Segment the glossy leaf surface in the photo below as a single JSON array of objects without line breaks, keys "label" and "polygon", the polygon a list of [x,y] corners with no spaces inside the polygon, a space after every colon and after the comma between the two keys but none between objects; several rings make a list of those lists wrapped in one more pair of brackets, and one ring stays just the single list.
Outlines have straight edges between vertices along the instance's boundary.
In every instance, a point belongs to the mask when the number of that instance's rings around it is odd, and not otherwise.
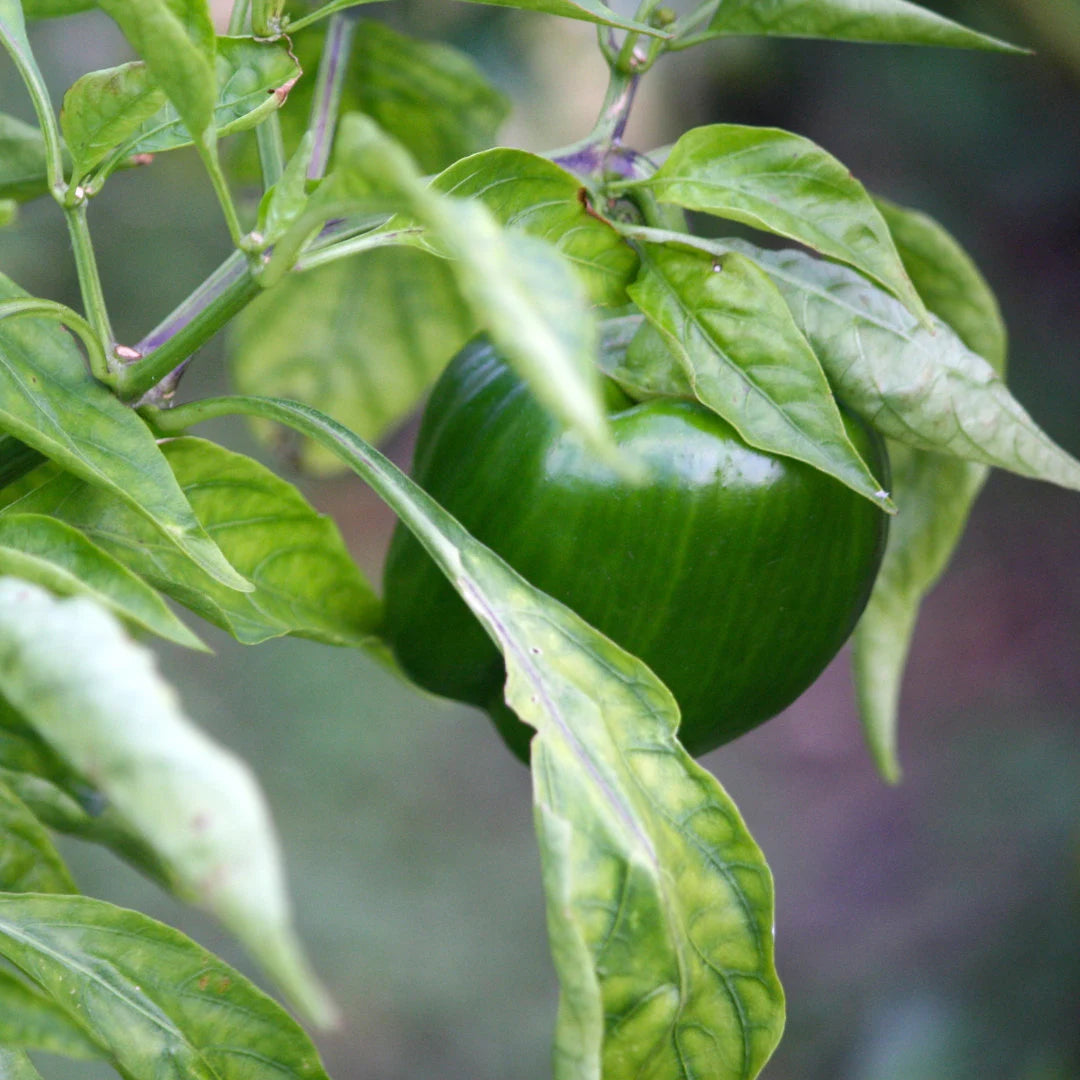
[{"label": "glossy leaf surface", "polygon": [[683,368],[697,399],[731,423],[749,445],[811,464],[879,505],[890,505],[881,482],[872,475],[847,436],[838,409],[817,358],[795,324],[783,299],[767,276],[752,261],[735,253],[721,258],[671,245],[650,245],[643,248],[644,275],[629,290],[631,297],[664,336],[665,342]]},{"label": "glossy leaf surface", "polygon": [[42,585],[58,595],[90,595],[129,624],[188,647],[206,649],[197,637],[177,618],[153,589],[124,566],[69,525],[43,514],[0,514],[0,573]]},{"label": "glossy leaf surface", "polygon": [[67,868],[44,827],[7,785],[0,782],[0,892],[34,892],[73,893],[78,891]]},{"label": "glossy leaf surface", "polygon": [[[91,377],[70,336],[51,322],[33,317],[0,321],[0,427],[78,476],[112,492],[152,523],[163,538],[214,578],[231,589],[251,588],[229,563],[198,522],[148,428],[135,413]],[[9,280],[0,275],[0,300],[27,295]]]},{"label": "glossy leaf surface", "polygon": [[573,613],[532,588],[371,447],[327,418],[297,403],[236,397],[187,406],[173,418],[178,425],[234,411],[286,423],[336,452],[388,502],[431,554],[501,648],[508,668],[507,701],[539,733],[532,750],[536,819],[542,854],[552,948],[562,989],[556,1046],[556,1076],[563,1080],[624,1076],[660,1078],[705,1074],[716,1080],[748,1080],[756,1075],[778,1040],[783,1021],[783,995],[773,967],[772,882],[766,864],[734,807],[714,777],[694,763],[673,736],[678,715],[673,699],[645,667],[588,627]]},{"label": "glossy leaf surface", "polygon": [[[429,253],[408,248],[381,248],[288,278],[240,314],[230,336],[230,368],[238,392],[264,392],[306,402],[330,414],[368,440],[378,441],[405,420],[448,360],[474,332],[474,320],[464,304],[449,264]],[[337,472],[344,468],[336,456],[305,439],[296,452],[304,469],[319,473]],[[255,425],[261,440],[272,445],[281,434],[279,426]]]},{"label": "glossy leaf surface", "polygon": [[[101,1056],[101,1052],[87,1037],[54,1003],[26,981],[5,968],[0,968],[0,1047],[19,1047],[82,1059],[93,1059]],[[0,1066],[0,1079],[6,1076]]]},{"label": "glossy leaf surface", "polygon": [[171,688],[158,675],[152,654],[129,640],[110,613],[84,597],[57,600],[33,586],[10,579],[0,580],[0,691],[42,737],[76,771],[91,778],[137,832],[159,853],[175,874],[181,895],[215,913],[272,974],[315,1017],[324,1021],[332,1010],[305,965],[294,936],[276,838],[261,792],[245,764],[207,738],[185,717]]},{"label": "glossy leaf surface", "polygon": [[611,453],[611,443],[600,400],[600,385],[593,361],[597,330],[578,276],[553,247],[525,233],[502,228],[482,203],[446,197],[426,187],[410,158],[367,117],[353,113],[343,118],[335,155],[336,164],[331,191],[385,200],[425,227],[431,244],[447,257],[462,297],[479,326],[498,342],[541,400],[596,448]]},{"label": "glossy leaf surface", "polygon": [[595,304],[614,307],[626,302],[626,288],[637,270],[638,258],[612,226],[588,210],[586,192],[579,179],[555,163],[526,151],[499,147],[456,162],[433,180],[432,187],[454,197],[479,199],[502,225],[520,229],[553,244],[577,270]]},{"label": "glossy leaf surface", "polygon": [[[885,558],[869,602],[854,636],[853,667],[862,720],[871,752],[884,778],[898,780],[897,727],[901,680],[919,607],[945,568],[961,536],[972,505],[987,476],[988,467],[893,443],[890,447],[894,492],[902,511],[890,532]],[[967,346],[988,360],[999,375],[1003,375],[1007,348],[1006,332],[993,293],[968,256],[941,226],[923,214],[879,202],[912,278],[930,310],[950,324]]]},{"label": "glossy leaf surface", "polygon": [[814,0],[810,4],[803,0],[722,0],[702,37],[715,37],[731,35],[766,35],[838,39],[852,41],[944,46],[1014,52],[1019,50],[1005,42],[974,31],[907,0]]},{"label": "glossy leaf surface", "polygon": [[203,440],[184,438],[163,443],[162,452],[203,524],[256,585],[253,593],[241,594],[224,588],[177,557],[117,499],[62,476],[28,494],[11,510],[54,515],[72,524],[134,572],[248,645],[290,633],[335,645],[366,646],[378,615],[378,601],[349,555],[334,521],[315,512],[294,487],[251,459]]},{"label": "glossy leaf surface", "polygon": [[172,1076],[205,1080],[327,1080],[317,1053],[305,1034],[281,1007],[223,962],[178,932],[137,913],[88,898],[0,895],[0,953],[27,975],[91,1040],[103,1048],[122,1076],[139,1077]]},{"label": "glossy leaf surface", "polygon": [[205,134],[213,131],[216,84],[213,61],[216,41],[208,0],[98,0],[99,6],[113,18],[175,107],[186,126],[196,139],[202,141]]},{"label": "glossy leaf surface", "polygon": [[5,114],[0,114],[0,198],[21,201],[33,199],[47,192],[46,163],[44,142],[39,129]]},{"label": "glossy leaf surface", "polygon": [[887,226],[864,188],[839,161],[809,140],[779,129],[720,124],[690,130],[677,141],[664,163],[653,176],[630,185],[653,193],[660,201],[723,217],[787,237],[857,268],[889,289],[919,316],[924,308],[906,273]]},{"label": "glossy leaf surface", "polygon": [[60,116],[61,128],[73,162],[73,177],[81,178],[135,132],[145,120],[157,113],[167,100],[164,91],[160,89],[143,62],[139,61],[104,70],[91,72],[78,79],[66,92]]},{"label": "glossy leaf surface", "polygon": [[729,247],[751,254],[778,285],[803,332],[814,347],[841,400],[872,422],[883,434],[916,448],[942,453],[1080,490],[1080,464],[1050,439],[1015,400],[988,362],[971,351],[947,325],[935,319],[933,330],[921,326],[903,306],[847,268],[823,262],[797,251],[766,252],[731,240]]}]

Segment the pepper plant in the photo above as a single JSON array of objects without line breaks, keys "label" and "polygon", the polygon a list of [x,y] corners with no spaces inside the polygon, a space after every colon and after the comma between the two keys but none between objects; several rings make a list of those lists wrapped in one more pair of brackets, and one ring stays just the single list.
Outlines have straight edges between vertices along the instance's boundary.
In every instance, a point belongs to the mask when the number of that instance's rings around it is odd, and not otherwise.
[{"label": "pepper plant", "polygon": [[[508,106],[463,54],[359,18],[352,1],[236,0],[226,27],[215,27],[207,0],[0,0],[0,36],[33,104],[37,125],[0,114],[0,221],[28,199],[52,199],[67,225],[83,300],[81,313],[0,278],[0,1077],[37,1078],[34,1051],[107,1061],[121,1077],[325,1078],[311,1038],[283,1006],[197,943],[146,916],[80,894],[51,836],[63,832],[105,846],[182,899],[209,910],[242,942],[306,1025],[326,1027],[338,1014],[296,941],[272,821],[246,766],[198,730],[158,671],[146,639],[204,648],[169,600],[249,645],[290,634],[395,660],[385,645],[380,599],[349,557],[336,527],[268,467],[187,430],[220,415],[244,414],[273,446],[288,432],[298,461],[311,470],[351,469],[386,500],[497,646],[505,665],[505,706],[526,728],[552,953],[561,988],[553,1058],[559,1080],[757,1076],[782,1035],[785,1002],[773,960],[773,885],[766,861],[721,785],[679,743],[677,701],[645,665],[518,574],[371,446],[408,416],[455,352],[484,333],[546,416],[586,459],[632,489],[648,483],[649,462],[617,446],[605,401],[689,403],[724,422],[753,451],[820,475],[891,526],[882,564],[854,637],[854,673],[869,748],[883,776],[895,781],[899,681],[920,601],[943,571],[990,465],[1078,490],[1080,466],[1042,432],[1004,385],[1005,335],[992,293],[968,257],[934,220],[868,192],[828,151],[793,132],[718,123],[688,131],[668,148],[630,148],[623,137],[638,85],[666,55],[738,34],[1020,51],[905,0],[708,0],[677,11],[648,0],[628,17],[595,0],[499,0],[505,5],[593,23],[611,80],[595,126],[579,143],[540,154],[492,145]],[[234,249],[219,269],[137,343],[116,341],[91,239],[94,198],[115,174],[189,146],[202,160]],[[137,58],[78,78],[56,107],[32,53],[26,24],[97,8],[116,22]],[[204,343],[228,325],[233,396],[184,401],[182,374]],[[739,223],[798,248],[694,234],[688,213]],[[837,403],[883,438],[891,468],[849,438]]]}]

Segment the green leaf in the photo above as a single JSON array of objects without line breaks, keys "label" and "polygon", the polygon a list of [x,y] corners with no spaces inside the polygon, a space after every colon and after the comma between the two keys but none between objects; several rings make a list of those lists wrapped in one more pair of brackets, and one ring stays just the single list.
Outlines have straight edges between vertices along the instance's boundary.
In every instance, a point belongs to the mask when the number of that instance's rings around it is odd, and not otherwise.
[{"label": "green leaf", "polygon": [[40,892],[73,893],[78,891],[67,868],[44,827],[21,800],[4,783],[0,782],[0,859],[0,892]]},{"label": "green leaf", "polygon": [[[0,968],[0,1080],[13,1080],[24,1075],[20,1072],[5,1073],[5,1054],[11,1055],[16,1052],[2,1047],[18,1047],[87,1060],[101,1057],[101,1052],[66,1016],[60,1009],[28,983],[5,968]],[[25,1075],[36,1076],[36,1072]]]},{"label": "green leaf", "polygon": [[[79,477],[113,492],[147,519],[166,540],[215,579],[232,589],[248,590],[252,587],[234,570],[198,522],[150,432],[140,418],[91,377],[70,336],[49,319],[27,318],[0,320],[0,427]],[[0,300],[28,295],[0,273]]]},{"label": "green leaf", "polygon": [[[292,84],[302,72],[285,43],[261,42],[242,37],[223,37],[218,39],[215,61],[217,76],[217,92],[214,107],[214,126],[219,137],[252,128],[281,106],[287,97]],[[166,106],[144,122],[120,150],[120,156],[162,152],[190,145],[193,138],[182,114],[174,104]]]},{"label": "green leaf", "polygon": [[860,42],[881,42],[931,46],[943,46],[1013,52],[1025,51],[1000,40],[966,28],[919,5],[901,0],[815,0],[811,3],[801,0],[723,0],[710,21],[707,31],[694,40],[699,40],[730,35],[758,35],[826,38]]},{"label": "green leaf", "polygon": [[257,230],[266,244],[271,245],[284,236],[292,222],[301,214],[307,201],[307,174],[314,147],[314,131],[305,134],[296,150],[287,163],[278,181],[265,192],[258,211]]},{"label": "green leaf", "polygon": [[72,176],[76,181],[86,176],[93,168],[133,134],[147,118],[156,114],[166,101],[166,95],[157,85],[143,61],[136,61],[112,68],[88,73],[76,81],[65,94],[60,116],[61,129],[72,158]]},{"label": "green leaf", "polygon": [[126,1077],[180,1077],[209,1080],[328,1080],[314,1046],[288,1014],[242,975],[180,933],[141,914],[85,897],[0,896],[0,952],[36,983],[68,1018],[105,1050],[116,1068]]},{"label": "green leaf", "polygon": [[37,1071],[29,1057],[22,1050],[12,1050],[0,1045],[0,1080],[42,1080],[40,1073]]},{"label": "green leaf", "polygon": [[626,303],[626,288],[639,268],[637,255],[610,224],[589,210],[586,191],[578,178],[551,161],[519,149],[497,148],[460,160],[431,181],[434,189],[454,197],[479,199],[502,225],[516,228],[554,244],[578,272],[594,303],[604,306],[617,306]]},{"label": "green leaf", "polygon": [[1004,375],[1008,344],[1006,328],[996,299],[989,285],[971,258],[938,222],[924,213],[899,206],[878,197],[875,201],[889,227],[908,273],[929,310],[946,322],[969,348],[987,360],[999,375]]},{"label": "green leaf", "polygon": [[967,348],[951,329],[936,319],[931,330],[919,324],[902,305],[852,271],[796,251],[767,252],[734,240],[724,244],[751,256],[774,279],[802,331],[813,346],[840,399],[876,426],[882,433],[909,446],[1001,468],[1025,476],[1080,491],[1080,464],[1049,438],[1015,400],[990,364]]},{"label": "green leaf", "polygon": [[644,274],[628,292],[657,329],[689,379],[695,397],[730,423],[750,446],[807,462],[884,508],[892,507],[880,481],[873,477],[846,434],[840,414],[818,360],[797,327],[775,285],[749,258],[733,253],[718,257],[672,245],[643,246]]},{"label": "green leaf", "polygon": [[32,492],[6,512],[53,514],[78,528],[110,554],[141,577],[246,644],[255,644],[287,633],[339,646],[368,647],[379,616],[379,603],[352,560],[332,519],[315,512],[294,487],[251,459],[202,440],[184,438],[163,443],[162,451],[200,520],[236,564],[250,574],[256,590],[245,595],[224,588],[180,558],[116,498],[62,476]]},{"label": "green leaf", "polygon": [[[466,342],[476,328],[446,261],[425,252],[400,247],[381,248],[288,278],[247,308],[235,321],[230,336],[230,369],[237,391],[265,393],[300,400],[331,414],[370,441],[378,441],[406,418],[453,354]],[[308,471],[326,474],[342,470],[338,458],[306,440],[297,449],[298,462]],[[274,445],[281,428],[255,425],[261,441]]]},{"label": "green leaf", "polygon": [[328,199],[386,199],[426,227],[431,244],[448,258],[459,289],[478,326],[486,331],[547,407],[609,459],[614,451],[600,397],[600,385],[594,362],[597,330],[578,277],[554,247],[527,234],[502,229],[482,203],[447,197],[425,186],[409,157],[368,118],[353,112],[342,119],[335,155],[335,167],[328,186]]},{"label": "green leaf", "polygon": [[18,205],[14,200],[6,199],[0,199],[0,228],[5,228],[12,224],[16,219],[18,212]]},{"label": "green leaf", "polygon": [[[487,148],[495,142],[497,130],[509,113],[510,101],[489,82],[468,54],[443,43],[423,41],[400,33],[381,22],[358,19],[341,94],[341,111],[363,111],[405,146],[425,173],[434,173],[465,156]],[[290,139],[297,140],[307,124],[313,91],[313,79],[300,83],[283,114]],[[322,34],[303,34],[296,43],[302,66],[314,70],[324,41]]]},{"label": "green leaf", "polygon": [[779,129],[720,124],[694,129],[679,138],[662,167],[651,177],[618,185],[631,190],[645,188],[659,200],[732,220],[787,237],[859,269],[899,297],[916,314],[925,319],[925,309],[907,275],[886,224],[864,188],[839,161],[811,141]]},{"label": "green leaf", "polygon": [[201,641],[174,615],[161,598],[151,587],[75,529],[54,518],[35,514],[9,513],[0,515],[0,573],[36,583],[62,596],[83,595],[91,596],[131,626],[140,628],[187,647],[208,651]]},{"label": "green leaf", "polygon": [[603,25],[632,31],[650,36],[664,38],[669,35],[653,26],[620,15],[599,0],[471,0],[474,2],[544,13],[591,22]]},{"label": "green leaf", "polygon": [[21,0],[26,19],[35,19],[59,17],[78,13],[89,10],[97,6],[97,0]]},{"label": "green leaf", "polygon": [[155,880],[170,888],[174,886],[174,878],[142,840],[135,835],[104,796],[63,762],[4,699],[0,696],[0,781],[6,784],[37,818],[51,829],[104,845]]},{"label": "green leaf", "polygon": [[0,198],[26,201],[45,194],[48,189],[44,140],[39,129],[5,114],[0,114]]},{"label": "green leaf", "polygon": [[[987,477],[988,466],[957,460],[890,442],[894,494],[901,512],[891,528],[884,560],[868,605],[853,637],[853,671],[864,730],[874,761],[885,780],[896,782],[900,775],[897,747],[898,712],[902,677],[920,605],[945,569],[959,541],[975,498]],[[964,251],[948,233],[928,216],[879,201],[909,272],[930,310],[950,324],[969,348],[987,358],[999,375],[1003,375],[1008,342],[994,294]]]},{"label": "green leaf", "polygon": [[687,755],[676,739],[677,706],[646,667],[584,624],[575,614],[531,587],[370,446],[332,421],[301,404],[257,398],[226,398],[180,407],[170,418],[177,426],[236,411],[280,421],[333,449],[388,502],[431,554],[504,652],[508,669],[507,702],[537,733],[532,749],[536,820],[540,840],[553,953],[562,988],[554,1073],[560,1078],[709,1076],[710,1080],[751,1080],[774,1049],[783,1023],[783,996],[773,965],[773,893],[768,867],[719,782]]},{"label": "green leaf", "polygon": [[87,598],[55,599],[33,585],[4,578],[0,582],[0,692],[75,771],[92,777],[111,803],[174,871],[181,895],[215,913],[312,1017],[325,1022],[334,1010],[306,966],[293,930],[276,838],[260,790],[246,766],[195,728],[182,712],[173,690],[157,675],[152,654],[129,640],[111,614]]},{"label": "green leaf", "polygon": [[198,142],[212,141],[216,92],[216,81],[213,63],[216,41],[208,0],[98,0],[99,5],[116,23],[175,107],[187,128]]}]

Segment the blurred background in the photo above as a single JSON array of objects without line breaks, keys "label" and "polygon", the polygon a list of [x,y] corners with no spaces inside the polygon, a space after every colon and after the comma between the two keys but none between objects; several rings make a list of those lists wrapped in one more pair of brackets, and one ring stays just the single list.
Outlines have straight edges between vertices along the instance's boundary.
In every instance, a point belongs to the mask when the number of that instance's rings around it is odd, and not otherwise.
[{"label": "blurred background", "polygon": [[[789,998],[788,1033],[764,1075],[770,1080],[1079,1080],[1080,1045],[1080,496],[995,473],[977,507],[955,564],[924,608],[903,693],[902,786],[884,787],[863,750],[844,656],[782,717],[705,759],[737,802],[776,874],[778,964]],[[303,934],[348,1020],[322,1047],[335,1080],[541,1080],[548,1075],[557,990],[547,951],[528,779],[478,713],[421,697],[355,654],[288,639],[247,650],[203,626],[215,658],[160,649],[162,667],[179,687],[189,714],[254,764],[276,812]],[[933,9],[1037,50],[1032,58],[808,42],[725,41],[665,59],[644,82],[627,140],[642,149],[669,142],[693,124],[724,121],[782,126],[820,142],[875,191],[933,214],[969,249],[998,293],[1011,334],[1010,381],[1018,397],[1056,440],[1080,455],[1080,6],[1077,0],[932,0]],[[91,223],[119,339],[136,341],[227,254],[227,239],[206,180],[188,152],[112,180],[91,209]],[[377,11],[399,29],[462,47],[516,103],[501,141],[539,151],[575,140],[591,127],[606,77],[588,25],[480,6],[400,0]],[[0,268],[30,291],[78,305],[78,288],[59,212],[45,201],[24,207],[16,226],[0,231]],[[249,967],[208,921],[174,904],[110,858],[76,846],[67,849],[85,891],[153,912]],[[92,15],[34,27],[33,38],[56,97],[82,72],[127,58],[111,23]],[[392,518],[356,479],[308,481],[295,477],[315,504],[335,516],[358,560],[376,581]],[[183,386],[182,397],[223,389],[221,342],[204,349]],[[33,116],[8,65],[0,63],[0,108],[29,121]],[[261,454],[242,426],[215,432],[237,450]],[[399,462],[409,459],[409,426],[387,444]],[[51,1075],[77,1075],[59,1062]]]}]

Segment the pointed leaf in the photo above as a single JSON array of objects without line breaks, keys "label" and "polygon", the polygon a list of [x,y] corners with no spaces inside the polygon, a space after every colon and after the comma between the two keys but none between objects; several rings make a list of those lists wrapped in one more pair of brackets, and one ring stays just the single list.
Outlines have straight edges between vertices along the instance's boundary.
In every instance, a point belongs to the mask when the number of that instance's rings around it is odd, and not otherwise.
[{"label": "pointed leaf", "polygon": [[26,201],[45,194],[48,189],[44,140],[39,129],[5,114],[0,114],[0,198]]},{"label": "pointed leaf", "polygon": [[40,892],[73,893],[78,891],[67,868],[44,827],[21,800],[0,780],[0,892]]},{"label": "pointed leaf", "polygon": [[76,836],[89,842],[105,845],[150,877],[171,888],[176,883],[161,862],[120,818],[105,796],[67,766],[4,700],[0,697],[0,778],[43,824],[54,830]]},{"label": "pointed leaf", "polygon": [[29,977],[87,1036],[104,1049],[124,1077],[182,1077],[198,1080],[328,1080],[317,1053],[305,1034],[286,1012],[239,973],[183,935],[143,915],[84,897],[0,896],[0,952]]},{"label": "pointed leaf", "polygon": [[[885,780],[898,781],[897,727],[901,682],[919,607],[945,568],[962,534],[970,509],[987,476],[988,466],[952,459],[892,442],[889,448],[895,497],[901,512],[890,530],[885,556],[869,602],[853,637],[853,672],[864,729],[873,758]],[[1007,336],[994,295],[968,256],[941,226],[925,215],[879,201],[909,272],[930,310],[950,324],[967,346],[987,358],[1000,376],[1004,372]]]},{"label": "pointed leaf", "polygon": [[713,256],[671,245],[648,245],[643,248],[644,275],[629,290],[630,295],[662,335],[688,377],[696,398],[730,423],[750,446],[803,461],[821,470],[882,507],[892,508],[887,494],[871,473],[848,438],[837,405],[816,357],[795,324],[782,298],[765,273],[750,260],[735,253]]},{"label": "pointed leaf", "polygon": [[[372,442],[381,439],[406,419],[449,359],[475,331],[475,322],[463,301],[448,262],[423,251],[390,246],[285,278],[276,288],[255,301],[235,320],[230,337],[230,370],[238,392],[259,392],[299,400],[325,411]],[[298,460],[306,470],[326,474],[343,469],[337,457],[306,440],[298,449]],[[274,445],[281,428],[256,425],[259,440]]]},{"label": "pointed leaf", "polygon": [[997,301],[986,280],[970,257],[939,223],[924,213],[899,206],[878,197],[875,201],[891,232],[908,273],[928,308],[955,331],[967,347],[987,360],[999,375],[1003,375],[1007,351],[1007,333]]},{"label": "pointed leaf", "polygon": [[182,712],[173,691],[157,674],[152,653],[128,640],[113,616],[86,597],[58,600],[32,585],[2,578],[0,590],[0,691],[71,767],[94,780],[120,812],[174,870],[185,897],[211,910],[230,928],[267,969],[312,1015],[324,1021],[333,1010],[307,968],[293,932],[276,837],[260,790],[246,766],[195,728]]},{"label": "pointed leaf", "polygon": [[[217,580],[232,589],[250,589],[199,524],[162,455],[153,436],[141,419],[88,374],[83,360],[69,335],[51,321],[35,318],[0,320],[0,427],[76,475],[115,493],[153,524],[163,537]],[[0,299],[27,295],[0,273]]]},{"label": "pointed leaf", "polygon": [[59,596],[86,595],[92,597],[127,623],[187,647],[208,651],[199,639],[176,617],[153,589],[71,526],[44,515],[14,514],[0,515],[0,573],[43,585]]},{"label": "pointed leaf", "polygon": [[862,42],[887,42],[913,45],[957,47],[1012,52],[1025,51],[990,36],[971,30],[907,0],[848,0],[772,0],[764,4],[757,0],[722,0],[702,38],[736,35],[766,35],[823,38]]},{"label": "pointed leaf", "polygon": [[857,268],[892,292],[917,314],[925,317],[925,310],[906,273],[887,226],[864,188],[840,162],[808,139],[777,129],[720,124],[690,130],[678,140],[663,165],[653,176],[619,186],[649,190],[660,201],[734,220],[787,237]]},{"label": "pointed leaf", "polygon": [[257,223],[257,229],[266,244],[273,244],[285,234],[291,224],[302,212],[307,201],[307,174],[314,147],[314,133],[309,131],[304,135],[299,146],[287,163],[278,181],[266,191],[259,207]]},{"label": "pointed leaf", "polygon": [[[302,72],[285,44],[238,37],[218,38],[215,61],[217,90],[213,114],[214,126],[219,137],[254,127],[284,103],[292,84]],[[158,153],[190,145],[193,138],[182,112],[172,103],[145,119],[120,148],[119,157],[148,153]]]},{"label": "pointed leaf", "polygon": [[613,227],[588,209],[586,190],[579,179],[553,162],[522,150],[498,147],[456,162],[432,181],[432,188],[454,197],[479,199],[502,225],[517,228],[554,244],[579,273],[594,303],[604,306],[617,306],[626,303],[626,287],[636,274],[638,258]]},{"label": "pointed leaf", "polygon": [[5,1054],[14,1054],[15,1050],[5,1050],[4,1047],[18,1047],[87,1060],[101,1057],[101,1052],[66,1016],[60,1009],[28,983],[8,970],[0,967],[0,1080],[14,1080],[23,1073],[4,1073]]},{"label": "pointed leaf", "polygon": [[213,62],[216,40],[207,0],[98,0],[99,5],[116,23],[175,107],[187,128],[198,141],[203,141],[204,134],[213,130],[216,83]]},{"label": "pointed leaf", "polygon": [[547,407],[603,454],[613,455],[614,449],[600,397],[600,383],[593,360],[597,330],[580,281],[561,255],[550,245],[524,233],[502,229],[485,206],[477,202],[445,197],[424,185],[414,162],[368,118],[355,112],[343,118],[335,151],[335,167],[329,190],[345,196],[385,199],[425,226],[431,243],[447,257],[462,295],[480,328],[486,331]]},{"label": "pointed leaf", "polygon": [[562,987],[555,1070],[559,1078],[708,1076],[712,1080],[748,1080],[756,1076],[778,1040],[783,1021],[783,996],[773,965],[773,881],[761,854],[720,784],[688,756],[674,736],[678,718],[676,702],[650,671],[561,605],[531,587],[370,446],[324,416],[300,404],[259,398],[228,398],[189,405],[176,423],[237,411],[277,420],[335,450],[388,502],[429,551],[503,651],[509,673],[506,701],[538,733],[532,748],[536,820],[541,846],[553,952]]},{"label": "pointed leaf", "polygon": [[724,241],[727,246],[752,256],[771,276],[786,299],[798,325],[813,346],[840,399],[875,425],[883,434],[914,447],[1003,468],[1021,475],[1080,491],[1080,464],[1050,439],[1016,401],[988,363],[967,348],[951,329],[936,319],[932,330],[922,327],[903,306],[854,272],[795,251],[766,252],[737,241]]},{"label": "pointed leaf", "polygon": [[166,95],[157,85],[145,64],[139,61],[104,70],[91,72],[78,79],[65,94],[60,115],[60,126],[73,161],[72,174],[76,180],[87,175],[94,167],[134,133],[146,119],[155,114],[166,103]]},{"label": "pointed leaf", "polygon": [[256,591],[244,595],[224,588],[175,555],[127,507],[108,494],[61,476],[37,489],[6,512],[48,514],[65,520],[141,577],[248,645],[289,633],[334,645],[367,646],[379,615],[378,601],[352,560],[332,519],[316,513],[294,487],[251,459],[202,440],[185,438],[165,442],[162,451],[200,520],[236,564],[250,574]]}]

